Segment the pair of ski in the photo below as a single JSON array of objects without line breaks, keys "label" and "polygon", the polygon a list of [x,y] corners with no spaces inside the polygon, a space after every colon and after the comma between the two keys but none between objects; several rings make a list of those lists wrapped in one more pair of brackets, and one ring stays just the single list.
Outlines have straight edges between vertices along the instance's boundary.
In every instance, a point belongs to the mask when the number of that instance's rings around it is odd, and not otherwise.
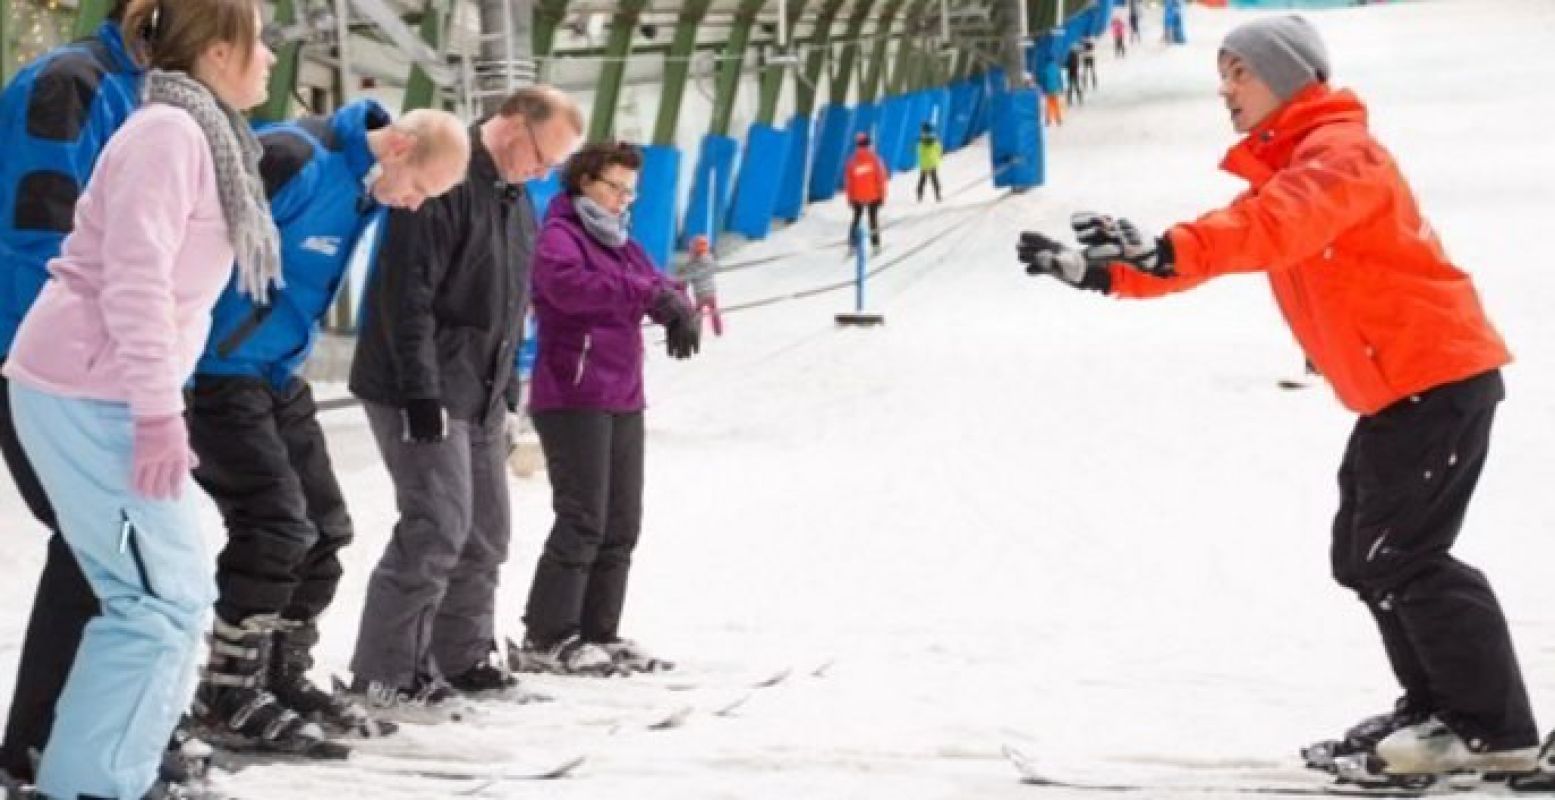
[{"label": "pair of ski", "polygon": [[1386,797],[1417,798],[1449,796],[1466,792],[1479,796],[1524,795],[1555,795],[1555,776],[1542,773],[1516,776],[1508,780],[1494,780],[1471,774],[1437,777],[1422,776],[1386,783],[1379,779],[1377,783],[1336,782],[1326,773],[1327,783],[1313,782],[1316,775],[1310,772],[1288,776],[1260,777],[1247,775],[1245,770],[1223,770],[1220,778],[1199,774],[1185,781],[1172,775],[1130,775],[1125,772],[1114,777],[1097,778],[1085,773],[1077,773],[1046,763],[1014,746],[1006,745],[1002,752],[1025,784],[1047,788],[1088,792],[1134,794],[1144,797],[1195,795],[1303,797]]},{"label": "pair of ski", "polygon": [[[306,763],[360,770],[371,773],[465,784],[457,793],[474,794],[499,783],[563,779],[574,774],[588,761],[586,754],[573,752],[550,758],[537,758],[497,765],[472,761],[356,752],[345,761]],[[794,673],[793,667],[785,667],[738,685],[733,694],[725,693],[710,703],[677,703],[665,711],[653,713],[635,720],[624,720],[610,725],[605,735],[618,736],[634,731],[655,732],[677,729],[687,724],[699,709],[719,719],[733,717],[760,692],[785,684]],[[224,754],[218,758],[217,772],[235,772],[249,765],[279,761],[283,759],[237,754]],[[703,688],[698,680],[667,676],[660,686],[668,692],[694,692]],[[809,672],[813,677],[822,677],[833,662],[827,661]]]}]

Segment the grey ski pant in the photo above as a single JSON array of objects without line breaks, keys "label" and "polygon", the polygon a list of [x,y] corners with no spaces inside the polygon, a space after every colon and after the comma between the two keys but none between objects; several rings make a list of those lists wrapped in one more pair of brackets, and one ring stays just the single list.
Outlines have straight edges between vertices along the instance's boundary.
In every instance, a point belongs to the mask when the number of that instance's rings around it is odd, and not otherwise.
[{"label": "grey ski pant", "polygon": [[362,403],[393,482],[400,519],[369,584],[351,670],[357,678],[408,689],[433,676],[459,674],[483,660],[494,640],[494,605],[500,565],[506,560],[510,535],[510,510],[505,468],[505,416],[494,412],[484,421],[449,420],[446,438],[442,442],[422,444],[403,441],[400,409],[371,402]]}]

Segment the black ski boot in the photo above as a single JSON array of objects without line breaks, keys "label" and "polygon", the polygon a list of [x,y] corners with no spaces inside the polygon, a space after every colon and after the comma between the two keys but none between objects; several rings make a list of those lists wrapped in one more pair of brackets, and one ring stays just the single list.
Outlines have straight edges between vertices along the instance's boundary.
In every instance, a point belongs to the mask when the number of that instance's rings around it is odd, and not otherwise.
[{"label": "black ski boot", "polygon": [[1432,711],[1406,695],[1397,700],[1393,711],[1368,717],[1351,727],[1341,739],[1323,740],[1302,748],[1301,755],[1309,768],[1332,773],[1336,773],[1336,763],[1342,759],[1364,758],[1374,753],[1376,745],[1385,738],[1396,731],[1425,721],[1431,717]]},{"label": "black ski boot", "polygon": [[218,747],[237,752],[284,755],[316,759],[345,759],[350,753],[349,747],[328,740],[319,724],[303,719],[266,689],[278,619],[273,614],[249,617],[236,627],[216,616],[210,648],[210,663],[204,672],[193,703],[198,736]]},{"label": "black ski boot", "polygon": [[496,643],[491,642],[487,657],[464,672],[447,677],[447,682],[461,694],[474,701],[496,701],[520,704],[550,701],[550,697],[542,693],[527,690],[498,655]]},{"label": "black ski boot", "polygon": [[308,672],[315,665],[310,652],[320,639],[318,629],[312,621],[303,622],[283,621],[275,634],[275,644],[270,662],[269,689],[282,705],[296,712],[307,720],[318,723],[328,735],[362,738],[376,738],[392,734],[398,730],[398,725],[392,721],[374,719],[363,706],[341,693],[325,691],[308,679]]}]

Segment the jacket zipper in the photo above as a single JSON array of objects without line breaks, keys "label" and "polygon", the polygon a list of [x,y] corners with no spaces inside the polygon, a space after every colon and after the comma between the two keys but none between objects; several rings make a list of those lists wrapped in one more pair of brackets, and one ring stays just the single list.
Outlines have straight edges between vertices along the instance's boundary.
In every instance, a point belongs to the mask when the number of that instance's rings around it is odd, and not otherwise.
[{"label": "jacket zipper", "polygon": [[573,382],[573,386],[577,386],[581,384],[585,369],[588,356],[591,346],[591,334],[585,334],[583,345],[578,361]]}]

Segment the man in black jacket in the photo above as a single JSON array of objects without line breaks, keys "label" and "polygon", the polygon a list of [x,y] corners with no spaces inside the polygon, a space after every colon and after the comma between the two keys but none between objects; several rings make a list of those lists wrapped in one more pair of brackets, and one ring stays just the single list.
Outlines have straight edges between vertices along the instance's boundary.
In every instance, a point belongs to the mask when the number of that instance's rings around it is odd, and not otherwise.
[{"label": "man in black jacket", "polygon": [[521,182],[540,177],[563,161],[581,139],[583,119],[574,102],[552,87],[518,89],[495,114],[472,128],[470,169],[463,185],[413,211],[391,211],[374,274],[365,291],[361,329],[350,378],[350,390],[361,399],[376,440],[394,482],[400,519],[370,582],[352,664],[353,690],[370,706],[404,718],[445,717],[456,693],[503,693],[517,683],[506,670],[493,663],[495,590],[510,534],[505,435],[506,413],[517,406],[519,389],[514,366],[528,300],[530,265],[536,222]]}]

